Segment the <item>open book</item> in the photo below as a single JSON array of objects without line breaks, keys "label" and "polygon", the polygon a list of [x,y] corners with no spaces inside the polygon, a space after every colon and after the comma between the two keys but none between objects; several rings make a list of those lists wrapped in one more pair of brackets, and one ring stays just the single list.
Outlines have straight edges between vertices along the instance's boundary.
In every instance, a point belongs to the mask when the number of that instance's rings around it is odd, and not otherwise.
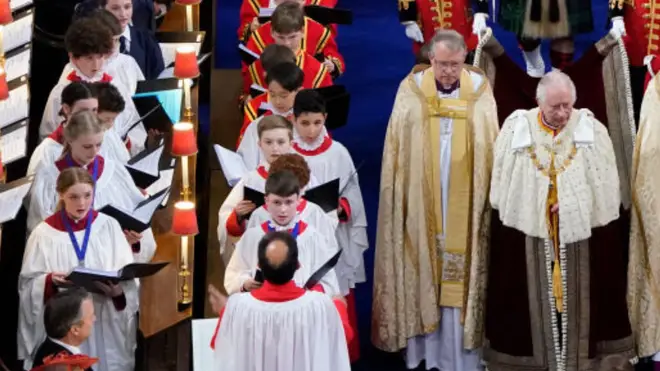
[{"label": "open book", "polygon": [[104,283],[109,282],[116,284],[122,281],[126,281],[138,278],[143,278],[151,276],[157,273],[170,262],[156,262],[154,263],[133,263],[125,266],[121,269],[117,271],[107,271],[82,267],[75,267],[65,279],[72,282],[75,286],[83,287],[89,291],[96,293],[102,293],[96,285],[96,282]]},{"label": "open book", "polygon": [[12,182],[7,184],[0,184],[0,224],[13,220],[20,210],[23,200],[30,190],[34,176],[30,176]]},{"label": "open book", "polygon": [[219,163],[230,187],[234,187],[243,177],[248,171],[242,157],[238,154],[219,145],[215,144],[214,147]]},{"label": "open book", "polygon": [[108,204],[99,209],[99,211],[117,220],[123,230],[131,230],[140,233],[149,228],[150,226],[153,215],[163,201],[163,199],[169,195],[170,188],[168,187],[138,204],[134,210],[128,210]]},{"label": "open book", "polygon": [[[138,81],[136,91],[132,98],[138,111],[142,115],[147,112],[140,112],[140,107],[137,106],[141,103],[136,102],[135,98],[151,97],[155,97],[162,106],[169,119],[169,123],[179,122],[181,116],[183,97],[183,81],[173,78],[167,78],[163,79]],[[147,110],[153,108],[155,104],[151,100],[151,103],[145,104]],[[151,124],[144,122],[145,128]],[[155,115],[160,115],[156,111]],[[165,130],[169,132],[171,130]]]},{"label": "open book", "polygon": [[129,160],[125,166],[135,183],[139,188],[146,189],[159,179],[159,163],[164,150],[164,145],[162,144],[151,150],[146,149],[137,154]]},{"label": "open book", "polygon": [[342,252],[341,248],[336,254],[325,263],[314,273],[310,277],[305,284],[303,288],[311,289],[319,283],[327,273],[331,271],[335,267],[338,262]]}]

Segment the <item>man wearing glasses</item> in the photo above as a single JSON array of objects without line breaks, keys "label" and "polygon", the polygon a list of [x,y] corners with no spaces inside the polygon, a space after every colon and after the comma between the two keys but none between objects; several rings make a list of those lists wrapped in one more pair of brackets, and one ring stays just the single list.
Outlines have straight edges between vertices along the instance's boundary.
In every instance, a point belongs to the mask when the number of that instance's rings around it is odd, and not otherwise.
[{"label": "man wearing glasses", "polygon": [[418,67],[400,84],[387,130],[383,156],[375,262],[372,341],[380,349],[393,352],[405,349],[407,368],[415,368],[425,359],[427,369],[474,371],[482,369],[479,354],[483,314],[482,309],[485,270],[476,270],[486,264],[487,227],[489,223],[488,197],[493,147],[498,131],[496,104],[488,81],[483,71],[464,64],[468,49],[462,35],[452,30],[439,30],[430,42],[429,55],[431,67]]}]

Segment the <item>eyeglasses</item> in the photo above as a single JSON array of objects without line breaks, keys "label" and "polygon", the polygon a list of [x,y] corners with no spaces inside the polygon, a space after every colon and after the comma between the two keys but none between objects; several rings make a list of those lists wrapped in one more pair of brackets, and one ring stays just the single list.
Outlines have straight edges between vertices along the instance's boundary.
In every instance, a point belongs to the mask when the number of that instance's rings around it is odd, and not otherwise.
[{"label": "eyeglasses", "polygon": [[463,64],[462,62],[457,62],[453,61],[447,62],[449,61],[439,61],[433,60],[432,63],[433,65],[437,66],[441,69],[447,70],[451,70],[455,71],[461,68]]}]

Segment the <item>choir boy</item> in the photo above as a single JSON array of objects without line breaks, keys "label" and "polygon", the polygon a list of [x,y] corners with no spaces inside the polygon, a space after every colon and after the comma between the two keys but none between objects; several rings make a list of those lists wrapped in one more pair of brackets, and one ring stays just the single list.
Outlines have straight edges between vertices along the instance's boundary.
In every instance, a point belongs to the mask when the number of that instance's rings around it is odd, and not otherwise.
[{"label": "choir boy", "polygon": [[261,25],[258,18],[261,8],[274,8],[287,1],[291,1],[299,3],[301,5],[314,5],[328,7],[334,7],[338,0],[243,0],[240,10],[240,22],[237,34],[239,39],[243,42],[246,42],[249,38],[252,32],[259,28]]},{"label": "choir boy", "polygon": [[[267,45],[275,43],[289,47],[296,53],[300,50],[313,56],[323,62],[334,78],[346,72],[344,62],[330,29],[311,19],[305,17],[303,8],[295,2],[288,1],[278,6],[273,13],[271,20],[254,31],[246,44],[246,48],[257,54],[261,54]],[[242,73],[247,73],[248,66],[244,64]]]},{"label": "choir boy", "polygon": [[345,345],[353,336],[347,317],[344,298],[331,298],[318,292],[304,290],[296,285],[295,276],[305,263],[305,247],[288,233],[271,232],[257,242],[254,259],[263,273],[264,285],[248,293],[232,295],[228,300],[213,288],[209,288],[210,300],[213,308],[219,315],[218,324],[210,346],[215,349],[215,371],[249,371],[258,370],[281,371],[350,371],[350,366]]},{"label": "choir boy", "polygon": [[248,170],[255,169],[263,159],[259,150],[258,141],[257,125],[261,118],[273,115],[293,119],[293,105],[296,94],[301,89],[304,76],[301,70],[293,63],[288,62],[274,66],[269,72],[266,78],[268,92],[261,95],[252,100],[245,105],[245,119],[238,138],[237,152],[241,155]]},{"label": "choir boy", "polygon": [[[301,188],[295,175],[289,171],[282,171],[271,176],[267,179],[265,187],[265,205],[271,219],[258,226],[248,229],[239,240],[227,266],[224,279],[224,285],[227,293],[232,294],[239,292],[250,291],[259,288],[262,284],[254,278],[258,268],[258,260],[257,247],[259,242],[267,232],[278,231],[288,231],[297,241],[300,254],[300,266],[293,278],[297,286],[303,287],[306,282],[319,268],[330,260],[337,252],[337,248],[328,243],[327,239],[312,226],[300,219],[296,209],[301,201]],[[332,296],[340,294],[336,275],[333,268],[320,281],[322,291]]]},{"label": "choir boy", "polygon": [[[65,36],[65,46],[69,55],[70,61],[64,68],[72,71],[67,75],[62,77],[55,87],[51,90],[39,130],[40,137],[44,138],[54,131],[62,120],[60,116],[61,103],[60,96],[63,89],[72,82],[80,81],[91,82],[113,82],[113,76],[108,73],[105,63],[108,55],[112,53],[114,47],[112,30],[94,17],[84,17],[74,21],[69,27]],[[117,120],[116,131],[123,135],[139,117],[136,109],[131,99],[132,94],[122,88],[121,84],[112,83],[120,90],[126,103],[126,108]],[[140,124],[128,133],[131,140],[136,146],[144,143],[147,135],[142,124]]]},{"label": "choir boy", "polygon": [[[367,224],[365,211],[356,169],[349,153],[345,147],[339,142],[332,140],[325,126],[325,121],[327,117],[326,104],[320,94],[312,90],[302,90],[296,96],[293,109],[294,113],[294,142],[292,146],[294,151],[305,157],[314,175],[323,183],[339,178],[341,192],[339,202],[338,216],[340,222],[336,232],[337,241],[343,252],[336,269],[342,295],[348,295],[349,311],[352,315],[352,319],[356,321],[353,293],[356,284],[366,282],[363,254],[368,247],[368,241],[366,231]],[[359,349],[356,337],[356,342],[350,346],[352,361],[358,357]]]},{"label": "choir boy", "polygon": [[131,26],[131,21],[133,14],[133,0],[100,0],[100,5],[114,15],[119,22],[122,28],[122,33],[119,39],[120,43],[120,53],[132,56],[140,67],[146,79],[149,80],[157,79],[160,74],[165,68],[161,49],[159,44],[155,37],[149,31]]},{"label": "choir boy", "polygon": [[326,67],[308,54],[301,51],[293,52],[290,48],[276,44],[271,44],[266,47],[258,60],[252,63],[248,68],[248,74],[244,76],[244,93],[248,94],[251,88],[255,87],[265,89],[267,84],[265,82],[267,71],[276,65],[285,62],[295,63],[303,72],[304,77],[302,87],[308,89],[324,87],[332,85],[333,81]]},{"label": "choir boy", "polygon": [[[106,271],[116,271],[135,261],[131,249],[118,222],[112,218],[96,211],[92,207],[96,185],[92,175],[84,169],[74,166],[61,172],[52,186],[57,194],[57,206],[51,214],[34,228],[28,240],[19,279],[19,294],[20,302],[18,343],[19,359],[26,360],[28,370],[32,352],[45,336],[43,317],[44,305],[52,295],[70,284],[65,278],[76,266]],[[128,371],[134,369],[136,344],[137,314],[139,303],[138,283],[135,279],[114,284],[98,282],[99,293],[93,293],[93,304],[97,319],[93,326],[92,335],[78,347],[82,353],[99,358],[99,363],[93,368],[97,371]]]},{"label": "choir boy", "polygon": [[[27,223],[30,232],[42,221],[58,209],[58,194],[56,190],[56,183],[61,172],[68,168],[77,167],[84,168],[91,174],[94,181],[94,207],[99,209],[108,204],[127,211],[131,211],[146,198],[141,191],[135,184],[124,165],[99,155],[99,149],[103,142],[105,129],[95,113],[88,111],[82,111],[73,115],[69,123],[64,129],[64,148],[62,154],[55,162],[45,163],[37,169],[30,194]],[[125,230],[124,233],[135,254],[135,260],[141,262],[149,262],[156,251],[156,243],[150,227],[141,234],[134,231]]]}]

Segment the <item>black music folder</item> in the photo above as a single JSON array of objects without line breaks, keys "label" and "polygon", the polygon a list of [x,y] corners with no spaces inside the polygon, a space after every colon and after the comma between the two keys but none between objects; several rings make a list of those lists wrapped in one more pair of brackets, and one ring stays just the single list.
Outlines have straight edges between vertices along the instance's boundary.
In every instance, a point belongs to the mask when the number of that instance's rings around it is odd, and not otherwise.
[{"label": "black music folder", "polygon": [[162,144],[154,149],[145,149],[130,159],[125,166],[137,187],[142,189],[146,189],[159,179],[159,175],[160,159],[164,151],[164,145]]},{"label": "black music folder", "polygon": [[340,182],[338,178],[316,187],[306,190],[303,196],[306,200],[315,204],[322,208],[325,213],[338,209],[339,203],[339,188]]},{"label": "black music folder", "polygon": [[168,78],[152,80],[144,80],[138,81],[135,94],[136,95],[147,93],[151,93],[172,90],[183,89],[183,87],[178,79],[171,77],[173,78]]},{"label": "black music folder", "polygon": [[134,126],[141,122],[142,122],[146,130],[153,129],[165,133],[172,131],[173,124],[167,113],[164,109],[158,98],[155,96],[144,96],[142,97],[134,97],[132,98],[138,113],[141,117],[140,121],[134,125]]},{"label": "black music folder", "polygon": [[73,285],[82,287],[91,292],[102,294],[102,291],[96,286],[96,282],[104,283],[109,282],[116,284],[120,282],[139,278],[143,278],[151,276],[157,273],[163,268],[169,264],[169,262],[156,262],[154,263],[133,263],[125,266],[121,269],[117,271],[107,271],[82,267],[77,267],[73,269],[66,279],[74,284]]},{"label": "black music folder", "polygon": [[[255,190],[249,187],[245,186],[244,187],[244,195],[243,199],[248,200],[252,202],[256,205],[256,208],[258,208],[265,204],[265,194],[261,192]],[[248,219],[251,215],[251,213],[244,218]]]},{"label": "black music folder", "polygon": [[263,274],[263,272],[259,269],[257,269],[255,273],[254,280],[257,282],[263,283],[265,280]]},{"label": "black music folder", "polygon": [[249,49],[243,44],[239,44],[238,47],[237,47],[242,60],[245,64],[249,66],[250,65],[260,58],[260,55]]},{"label": "black music folder", "polygon": [[99,211],[117,220],[123,230],[130,230],[141,233],[150,227],[151,222],[153,215],[163,201],[169,194],[170,188],[168,187],[139,203],[133,211],[124,210],[109,204],[102,207]]},{"label": "black music folder", "polygon": [[315,5],[309,5],[304,7],[305,15],[308,17],[325,26],[334,24],[345,25],[351,25],[353,22],[353,14],[351,10],[333,8]]},{"label": "black music folder", "polygon": [[342,252],[341,248],[336,254],[325,263],[314,273],[310,277],[305,284],[303,288],[311,289],[319,283],[327,273],[331,271],[335,267],[338,262]]},{"label": "black music folder", "polygon": [[313,89],[322,96],[326,104],[327,117],[325,124],[326,128],[330,130],[336,129],[345,126],[348,120],[348,117],[350,105],[350,94],[343,85],[334,85],[331,86]]}]

